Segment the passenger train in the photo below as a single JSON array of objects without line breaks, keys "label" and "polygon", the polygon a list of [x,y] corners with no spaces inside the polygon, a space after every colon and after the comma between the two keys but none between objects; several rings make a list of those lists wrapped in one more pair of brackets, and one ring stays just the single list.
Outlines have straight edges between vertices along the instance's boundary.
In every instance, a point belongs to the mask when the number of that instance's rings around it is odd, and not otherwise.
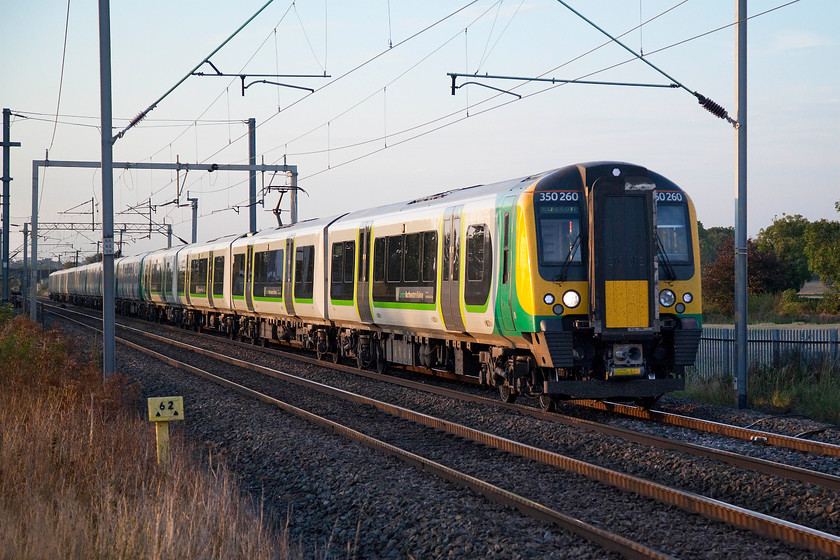
[{"label": "passenger train", "polygon": [[[662,394],[684,388],[684,369],[694,363],[702,327],[700,265],[695,208],[686,193],[671,181],[641,166],[615,162],[597,162],[574,165],[514,180],[447,191],[405,202],[280,227],[115,260],[116,312],[198,329],[212,329],[255,344],[286,343],[315,351],[321,359],[354,360],[358,367],[384,371],[390,364],[413,366],[429,373],[446,372],[497,388],[502,401],[511,402],[519,395],[538,398],[542,407],[550,410],[558,399],[623,399],[650,405]],[[101,307],[103,267],[97,263],[55,272],[48,279],[51,299]]]}]

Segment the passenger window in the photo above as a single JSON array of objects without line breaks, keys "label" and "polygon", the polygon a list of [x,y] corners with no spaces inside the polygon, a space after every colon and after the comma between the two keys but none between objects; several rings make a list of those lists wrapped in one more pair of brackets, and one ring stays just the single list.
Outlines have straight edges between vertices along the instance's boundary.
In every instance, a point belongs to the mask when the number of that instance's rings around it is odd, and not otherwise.
[{"label": "passenger window", "polygon": [[354,242],[350,241],[334,243],[332,247],[332,263],[330,279],[330,298],[334,300],[352,300],[354,291],[353,288],[354,256]]},{"label": "passenger window", "polygon": [[314,277],[314,246],[309,246],[297,247],[296,252],[295,283],[294,293],[295,299],[310,299],[313,297],[314,289],[313,281]]},{"label": "passenger window", "polygon": [[234,255],[232,275],[233,275],[232,294],[234,296],[244,296],[245,276],[245,253]]},{"label": "passenger window", "polygon": [[404,282],[418,282],[420,278],[421,240],[421,234],[420,233],[405,235]]},{"label": "passenger window", "polygon": [[354,280],[354,270],[355,248],[355,243],[352,241],[346,241],[344,244],[345,259],[344,264],[344,282],[347,283],[352,284]]},{"label": "passenger window", "polygon": [[485,224],[472,225],[467,228],[466,251],[466,284],[464,288],[464,300],[466,305],[476,306],[485,304],[487,302],[492,282],[492,246],[488,228]]},{"label": "passenger window", "polygon": [[335,242],[332,246],[331,284],[335,284],[343,280],[344,256],[344,242]]},{"label": "passenger window", "polygon": [[473,225],[468,227],[467,232],[467,281],[481,281],[484,276],[484,249],[485,229],[485,225]]},{"label": "passenger window", "polygon": [[253,295],[256,297],[263,297],[278,298],[282,297],[282,273],[283,257],[284,251],[282,250],[262,251],[254,254],[254,282]]},{"label": "passenger window", "polygon": [[178,295],[184,295],[186,286],[186,258],[182,259],[184,260],[179,259],[178,266],[178,284],[177,289]]},{"label": "passenger window", "polygon": [[165,262],[164,274],[163,279],[163,291],[165,295],[170,295],[172,291],[172,268],[169,262]]},{"label": "passenger window", "polygon": [[390,283],[397,283],[401,281],[403,261],[403,245],[404,241],[402,235],[392,236],[387,238],[387,246],[388,258],[387,275],[386,280]]},{"label": "passenger window", "polygon": [[207,291],[207,270],[208,258],[201,258],[199,259],[195,259],[190,262],[190,282],[189,291],[191,295],[206,295]]},{"label": "passenger window", "polygon": [[436,278],[437,241],[437,233],[433,231],[423,233],[423,259],[422,282],[435,282]]},{"label": "passenger window", "polygon": [[376,238],[374,242],[374,282],[385,282],[385,270],[386,238]]},{"label": "passenger window", "polygon": [[223,291],[224,287],[224,266],[225,256],[221,256],[213,258],[213,297],[222,297],[224,293]]}]

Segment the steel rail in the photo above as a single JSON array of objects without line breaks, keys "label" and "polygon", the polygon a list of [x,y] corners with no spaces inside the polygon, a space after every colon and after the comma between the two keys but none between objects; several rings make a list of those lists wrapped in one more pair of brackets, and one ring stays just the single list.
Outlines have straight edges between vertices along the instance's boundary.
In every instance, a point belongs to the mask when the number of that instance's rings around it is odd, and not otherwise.
[{"label": "steel rail", "polygon": [[[552,523],[610,551],[616,552],[629,559],[672,559],[672,557],[631,540],[579,520],[509,491],[416,454],[364,434],[351,428],[226,379],[186,363],[149,349],[127,340],[117,337],[118,342],[170,365],[186,371],[247,396],[255,398],[317,425],[376,450],[393,456],[410,465],[466,488],[470,489],[501,505],[514,507],[527,516]],[[97,328],[63,315],[62,318],[98,332]],[[162,341],[172,343],[173,341],[160,337]],[[188,345],[177,343],[179,347]]]},{"label": "steel rail", "polygon": [[575,401],[587,407],[675,426],[699,430],[749,441],[834,457],[840,457],[840,446],[832,444],[730,425],[656,410],[645,409],[618,403],[591,401]]},{"label": "steel rail", "polygon": [[[455,390],[356,368],[352,366],[331,363],[300,355],[262,347],[262,351],[288,358],[377,380],[417,390],[463,401],[491,406],[512,411],[541,420],[584,429],[661,449],[665,449],[714,460],[760,473],[835,490],[840,491],[840,477],[830,474],[700,445],[579,418],[554,412],[550,413],[528,406],[511,403],[504,403],[496,399],[470,394]],[[229,341],[246,348],[253,348],[253,346],[243,342]]]},{"label": "steel rail", "polygon": [[[306,356],[263,347],[261,351],[282,357],[320,366],[441,396],[513,411],[540,420],[584,429],[661,449],[674,451],[718,461],[740,468],[803,483],[840,491],[840,477],[830,474],[700,445],[583,419],[558,413],[548,413],[532,407],[511,403],[503,403],[496,399],[470,394],[455,390],[356,368],[352,366],[327,362]],[[242,342],[229,340],[227,343],[254,350],[253,345]],[[178,331],[182,329],[160,325]],[[80,312],[63,309],[74,314]]]},{"label": "steel rail", "polygon": [[[336,388],[215,352],[121,325],[125,329],[133,331],[150,338],[240,367],[361,404],[373,406],[382,412],[420,424],[532,460],[556,467],[626,491],[632,492],[704,517],[812,550],[840,557],[840,537],[693,493],[673,488],[511,440]],[[134,348],[175,365],[174,360],[130,342],[118,339]],[[190,372],[197,368],[187,365]]]}]

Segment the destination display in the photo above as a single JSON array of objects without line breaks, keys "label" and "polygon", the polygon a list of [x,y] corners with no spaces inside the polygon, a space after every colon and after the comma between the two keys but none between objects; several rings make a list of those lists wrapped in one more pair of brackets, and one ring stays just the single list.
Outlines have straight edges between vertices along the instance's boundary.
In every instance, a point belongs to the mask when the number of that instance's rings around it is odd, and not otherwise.
[{"label": "destination display", "polygon": [[395,288],[396,292],[396,301],[403,303],[434,303],[434,287],[410,287],[400,286]]}]

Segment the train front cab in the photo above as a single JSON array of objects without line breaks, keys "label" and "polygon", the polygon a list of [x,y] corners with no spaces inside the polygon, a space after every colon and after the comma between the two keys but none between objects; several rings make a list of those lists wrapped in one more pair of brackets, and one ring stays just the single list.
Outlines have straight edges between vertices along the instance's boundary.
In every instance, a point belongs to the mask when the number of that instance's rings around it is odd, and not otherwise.
[{"label": "train front cab", "polygon": [[541,179],[519,202],[519,242],[528,246],[517,258],[517,298],[533,310],[517,328],[525,333],[533,319],[532,349],[543,386],[532,390],[554,398],[632,399],[649,404],[664,393],[684,389],[684,368],[693,363],[699,341],[701,318],[699,259],[695,211],[682,190],[663,177],[636,166],[609,163],[568,167]]}]

